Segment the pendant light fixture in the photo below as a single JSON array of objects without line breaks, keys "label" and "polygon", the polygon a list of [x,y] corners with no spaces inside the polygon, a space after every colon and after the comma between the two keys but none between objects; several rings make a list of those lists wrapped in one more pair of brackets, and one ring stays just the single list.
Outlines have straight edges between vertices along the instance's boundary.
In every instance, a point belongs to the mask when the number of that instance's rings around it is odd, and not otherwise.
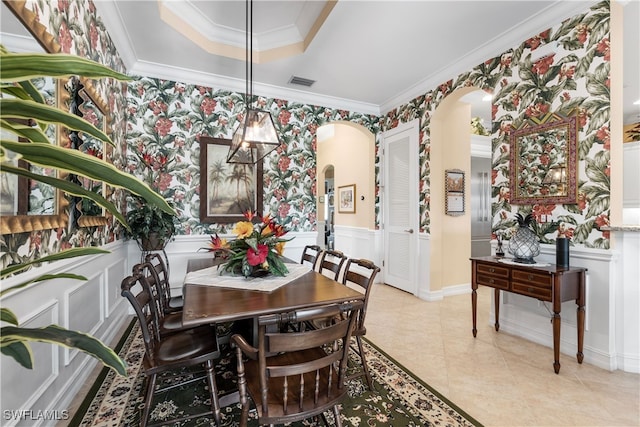
[{"label": "pendant light fixture", "polygon": [[255,164],[280,145],[275,126],[270,112],[252,107],[253,99],[253,0],[246,0],[246,44],[245,48],[246,56],[246,76],[245,99],[246,111],[245,116],[234,133],[227,159],[227,163]]}]

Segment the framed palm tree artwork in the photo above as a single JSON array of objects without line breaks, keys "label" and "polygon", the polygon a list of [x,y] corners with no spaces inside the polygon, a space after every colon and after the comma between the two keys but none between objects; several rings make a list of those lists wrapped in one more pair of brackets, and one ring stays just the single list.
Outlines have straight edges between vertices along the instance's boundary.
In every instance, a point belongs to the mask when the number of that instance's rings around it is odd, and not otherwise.
[{"label": "framed palm tree artwork", "polygon": [[260,215],[263,208],[263,172],[262,161],[255,164],[235,164],[226,162],[227,157],[231,143],[230,139],[215,138],[202,136],[200,140],[200,219],[201,223],[232,223],[244,218],[243,214],[249,210]]}]

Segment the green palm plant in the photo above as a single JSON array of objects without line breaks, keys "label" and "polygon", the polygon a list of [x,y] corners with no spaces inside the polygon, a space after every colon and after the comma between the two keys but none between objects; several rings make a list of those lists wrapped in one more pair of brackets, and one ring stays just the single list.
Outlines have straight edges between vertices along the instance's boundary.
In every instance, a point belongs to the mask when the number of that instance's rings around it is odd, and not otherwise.
[{"label": "green palm plant", "polygon": [[[24,168],[6,163],[6,159],[18,157],[32,164],[88,178],[95,181],[101,181],[113,187],[123,188],[169,215],[176,214],[163,198],[142,181],[104,161],[76,150],[60,147],[51,143],[43,131],[47,125],[52,124],[83,132],[109,144],[114,145],[106,134],[78,116],[47,105],[41,95],[29,80],[38,77],[65,77],[76,75],[92,78],[111,78],[121,81],[129,80],[129,77],[92,61],[72,55],[62,54],[24,54],[10,53],[0,44],[0,81],[2,93],[9,96],[0,98],[0,121],[2,129],[21,137],[28,142],[18,142],[2,139],[0,143],[0,159],[2,171],[46,183],[69,194],[90,199],[113,215],[126,229],[130,229],[124,217],[114,204],[100,195],[68,181],[54,177],[35,174]],[[21,328],[17,318],[9,308],[3,306],[0,310],[0,320],[10,325],[0,327],[0,347],[2,354],[10,356],[27,369],[33,369],[33,357],[29,342],[45,342],[78,349],[96,358],[122,375],[126,375],[126,364],[111,349],[90,335],[52,325],[41,328]],[[30,268],[33,264],[109,252],[98,248],[74,248],[30,262],[12,265],[0,271],[0,280]],[[18,284],[1,291],[1,297],[36,282],[55,279],[88,280],[84,277],[70,273],[44,275]],[[36,126],[23,125],[25,118],[36,122]]]}]

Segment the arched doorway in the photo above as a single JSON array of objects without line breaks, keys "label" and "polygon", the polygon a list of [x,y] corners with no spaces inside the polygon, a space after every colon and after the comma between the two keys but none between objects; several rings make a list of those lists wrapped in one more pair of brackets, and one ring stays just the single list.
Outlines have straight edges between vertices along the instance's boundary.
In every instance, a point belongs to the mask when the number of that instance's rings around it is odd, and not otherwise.
[{"label": "arched doorway", "polygon": [[[478,218],[478,213],[471,210],[471,186],[472,178],[471,159],[479,147],[472,145],[471,122],[471,104],[465,101],[464,96],[482,90],[475,87],[465,87],[452,92],[436,108],[431,121],[431,209],[430,213],[431,223],[431,255],[430,288],[431,292],[458,285],[467,285],[470,281],[470,268],[460,268],[469,264],[471,253],[472,219],[474,215]],[[445,171],[454,169],[464,171],[464,214],[457,216],[450,216],[445,213]],[[490,136],[485,143],[486,155],[490,156]],[[491,182],[489,173],[486,185],[490,188]],[[485,206],[490,206],[490,200],[485,200]],[[489,230],[491,221],[490,212],[488,216]],[[489,108],[491,102],[487,102]]]},{"label": "arched doorway", "polygon": [[[379,249],[372,248],[369,237],[363,239],[363,230],[375,230],[375,139],[373,134],[363,126],[349,122],[338,121],[318,127],[316,168],[319,173],[317,179],[318,244],[324,244],[324,235],[329,214],[327,184],[331,183],[335,192],[345,186],[355,186],[354,209],[348,212],[340,211],[334,203],[333,218],[333,236],[336,248],[353,257],[359,257],[377,260]],[[333,171],[333,182],[329,181],[327,175],[329,171]]]}]

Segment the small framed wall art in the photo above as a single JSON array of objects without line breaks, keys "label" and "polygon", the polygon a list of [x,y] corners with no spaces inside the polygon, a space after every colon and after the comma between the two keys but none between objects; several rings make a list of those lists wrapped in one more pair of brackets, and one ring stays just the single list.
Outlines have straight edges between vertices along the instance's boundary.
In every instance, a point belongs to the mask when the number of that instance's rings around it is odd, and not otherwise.
[{"label": "small framed wall art", "polygon": [[465,196],[464,191],[465,187],[464,176],[464,171],[456,169],[445,170],[445,214],[452,216],[460,216],[465,214]]},{"label": "small framed wall art", "polygon": [[338,213],[356,213],[355,198],[356,185],[352,184],[350,185],[342,186],[338,187]]}]

